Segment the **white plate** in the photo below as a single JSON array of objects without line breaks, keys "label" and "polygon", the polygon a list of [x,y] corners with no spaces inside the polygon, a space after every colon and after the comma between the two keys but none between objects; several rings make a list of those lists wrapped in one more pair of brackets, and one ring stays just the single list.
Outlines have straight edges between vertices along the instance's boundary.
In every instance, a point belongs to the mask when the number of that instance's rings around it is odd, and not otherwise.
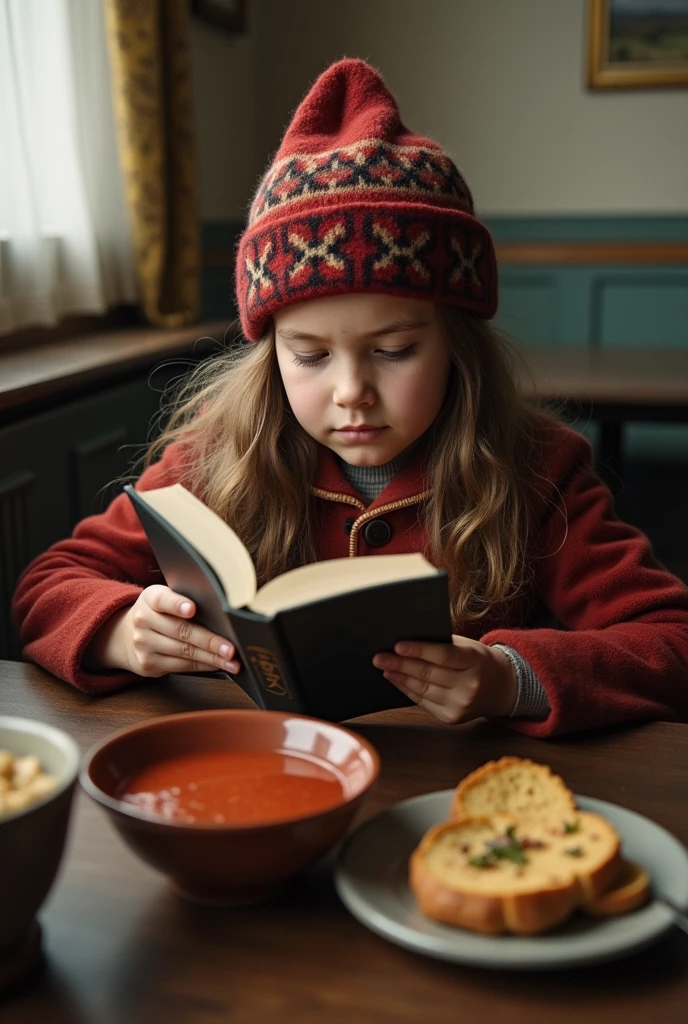
[{"label": "white plate", "polygon": [[[448,819],[454,790],[444,790],[402,801],[360,826],[344,845],[335,865],[335,884],[340,897],[352,914],[373,931],[402,946],[435,958],[487,967],[541,970],[572,967],[615,959],[656,942],[672,925],[673,911],[656,900],[629,914],[599,919],[576,913],[563,927],[541,936],[487,936],[448,926],[427,918],[419,909],[407,881],[408,858],[429,826]],[[621,837],[624,856],[643,865],[650,874],[653,890],[683,908],[688,906],[688,852],[674,836],[647,818],[619,806],[598,799],[576,796],[578,807],[601,814],[614,825]]]}]

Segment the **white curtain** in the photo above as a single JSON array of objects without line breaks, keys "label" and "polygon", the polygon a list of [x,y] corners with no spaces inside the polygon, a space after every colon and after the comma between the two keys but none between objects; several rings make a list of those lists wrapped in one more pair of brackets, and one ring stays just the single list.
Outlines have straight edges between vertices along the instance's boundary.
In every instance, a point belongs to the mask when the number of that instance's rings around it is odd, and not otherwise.
[{"label": "white curtain", "polygon": [[132,252],[117,151],[102,0],[0,0],[0,334],[34,324],[52,324],[66,314],[103,312],[116,303],[136,301],[136,291]]}]

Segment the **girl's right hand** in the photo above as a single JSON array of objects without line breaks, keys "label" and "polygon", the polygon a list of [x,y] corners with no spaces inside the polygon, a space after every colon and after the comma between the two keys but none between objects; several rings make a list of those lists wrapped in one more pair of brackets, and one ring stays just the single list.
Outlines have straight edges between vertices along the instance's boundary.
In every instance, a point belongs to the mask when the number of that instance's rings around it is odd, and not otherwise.
[{"label": "girl's right hand", "polygon": [[234,646],[231,642],[190,621],[196,613],[195,605],[191,600],[162,585],[152,585],[142,592],[133,606],[115,613],[99,630],[89,648],[88,659],[102,667],[125,669],[141,676],[158,677],[171,673],[225,671],[235,674],[240,670]]}]

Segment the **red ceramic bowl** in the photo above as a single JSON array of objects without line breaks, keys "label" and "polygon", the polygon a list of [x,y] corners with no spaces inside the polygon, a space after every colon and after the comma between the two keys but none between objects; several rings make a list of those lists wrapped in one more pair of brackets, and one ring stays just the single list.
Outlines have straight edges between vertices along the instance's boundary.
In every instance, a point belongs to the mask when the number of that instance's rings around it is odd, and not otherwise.
[{"label": "red ceramic bowl", "polygon": [[[379,774],[379,756],[366,740],[342,727],[304,716],[258,710],[212,710],[177,714],[144,722],[113,733],[86,754],[79,777],[82,787],[107,812],[127,845],[150,865],[168,876],[178,893],[204,903],[248,903],[267,898],[281,888],[292,876],[320,858],[342,837],[364,797]],[[184,755],[227,751],[272,752],[305,757],[332,772],[342,785],[341,801],[323,811],[256,824],[200,822],[181,823],[156,817],[117,797],[124,783],[134,775],[161,762]]]}]

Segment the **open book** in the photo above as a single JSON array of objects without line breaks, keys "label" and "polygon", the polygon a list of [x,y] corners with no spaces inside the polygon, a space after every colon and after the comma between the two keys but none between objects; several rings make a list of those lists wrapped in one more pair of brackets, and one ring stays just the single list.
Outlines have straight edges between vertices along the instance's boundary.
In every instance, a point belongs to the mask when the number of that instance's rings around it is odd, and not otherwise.
[{"label": "open book", "polygon": [[434,568],[421,554],[382,555],[326,560],[293,569],[257,588],[255,569],[248,551],[232,528],[180,484],[141,492],[125,486],[145,530],[168,586],[196,602],[198,622],[235,644],[242,668],[234,678],[260,707],[309,714],[335,721],[411,703],[372,663],[374,654],[390,650],[401,639],[451,642],[447,573]]}]

